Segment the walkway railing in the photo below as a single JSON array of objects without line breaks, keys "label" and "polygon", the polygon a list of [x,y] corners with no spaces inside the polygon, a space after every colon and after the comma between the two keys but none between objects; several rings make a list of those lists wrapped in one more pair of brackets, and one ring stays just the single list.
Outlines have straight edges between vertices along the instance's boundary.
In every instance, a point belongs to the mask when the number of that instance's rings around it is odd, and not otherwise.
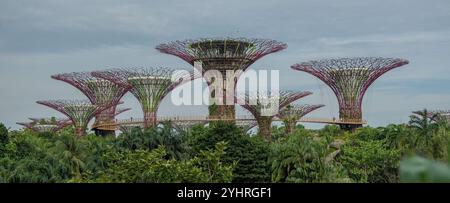
[{"label": "walkway railing", "polygon": [[[234,119],[225,118],[208,116],[160,116],[156,119],[160,122],[167,121],[174,121],[172,122],[181,121],[231,121],[235,120],[236,121],[255,120],[254,116],[245,115],[241,115],[243,116],[238,116]],[[300,122],[313,123],[336,124],[341,124],[358,125],[367,124],[366,120],[358,119],[338,119],[332,118],[334,119],[324,118],[302,118],[297,121]],[[144,123],[144,118],[131,118],[129,119],[115,120],[115,122],[107,123],[100,123],[91,127],[104,130],[116,130],[119,126],[124,125],[140,124]],[[276,117],[272,121],[281,121],[283,120]]]}]

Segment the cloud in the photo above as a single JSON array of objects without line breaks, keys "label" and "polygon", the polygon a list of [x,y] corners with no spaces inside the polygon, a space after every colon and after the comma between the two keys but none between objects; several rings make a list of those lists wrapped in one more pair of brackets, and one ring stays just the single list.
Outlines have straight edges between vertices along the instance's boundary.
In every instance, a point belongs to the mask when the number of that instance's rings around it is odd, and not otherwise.
[{"label": "cloud", "polygon": [[321,38],[317,39],[317,42],[326,46],[340,46],[355,45],[359,46],[365,44],[377,44],[381,43],[386,44],[391,44],[414,43],[437,43],[445,41],[450,41],[450,31],[445,30],[443,31],[427,31],[413,32],[398,34],[374,34],[363,36],[353,36],[337,38]]}]

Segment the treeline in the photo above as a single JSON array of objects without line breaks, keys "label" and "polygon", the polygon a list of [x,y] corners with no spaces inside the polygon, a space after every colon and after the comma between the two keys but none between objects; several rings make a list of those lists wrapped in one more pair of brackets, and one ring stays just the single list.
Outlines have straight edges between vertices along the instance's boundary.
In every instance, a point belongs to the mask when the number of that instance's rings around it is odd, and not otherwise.
[{"label": "treeline", "polygon": [[195,126],[187,132],[178,130],[169,123],[165,123],[155,128],[144,130],[136,128],[124,133],[117,137],[98,137],[92,134],[81,138],[74,137],[72,128],[68,127],[56,134],[50,133],[36,133],[29,130],[9,131],[0,123],[0,182],[64,182],[69,183],[118,182],[183,183],[187,182],[198,183],[257,182],[294,183],[335,182],[389,183],[404,182],[450,182],[450,168],[445,164],[449,159],[450,128],[446,119],[431,119],[426,111],[413,116],[408,124],[392,125],[377,128],[365,127],[353,132],[344,132],[336,126],[329,125],[319,130],[308,130],[299,124],[291,134],[286,134],[284,127],[272,127],[273,141],[269,143],[257,136],[251,136],[233,124],[217,122],[207,126]]}]

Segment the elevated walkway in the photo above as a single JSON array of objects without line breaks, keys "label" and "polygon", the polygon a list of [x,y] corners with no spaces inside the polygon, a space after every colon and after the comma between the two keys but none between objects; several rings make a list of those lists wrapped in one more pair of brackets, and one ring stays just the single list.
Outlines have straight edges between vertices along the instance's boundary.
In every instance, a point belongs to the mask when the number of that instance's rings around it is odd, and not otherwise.
[{"label": "elevated walkway", "polygon": [[[217,117],[203,116],[161,116],[157,118],[158,122],[170,121],[177,122],[198,122],[205,121],[203,122],[214,121],[233,121],[231,120],[240,121],[253,121],[256,119],[251,116],[238,116],[234,119],[225,119]],[[335,124],[338,125],[360,125],[367,124],[366,120],[357,119],[353,120],[345,119],[346,120],[340,119],[318,118],[302,118],[298,120],[298,122],[311,123]],[[118,130],[120,126],[131,125],[137,125],[145,123],[143,118],[129,118],[131,119],[116,120],[115,122],[98,124],[91,127],[100,130]],[[272,121],[283,121],[276,117]]]}]

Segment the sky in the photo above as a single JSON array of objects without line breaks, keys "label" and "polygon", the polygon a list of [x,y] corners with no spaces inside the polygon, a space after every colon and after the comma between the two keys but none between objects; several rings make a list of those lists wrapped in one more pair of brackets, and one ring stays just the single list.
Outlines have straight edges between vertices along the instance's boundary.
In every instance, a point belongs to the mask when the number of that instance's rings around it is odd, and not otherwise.
[{"label": "sky", "polygon": [[[297,104],[325,104],[326,106],[308,115],[315,118],[326,118],[339,117],[336,97],[325,84],[309,74],[291,69],[290,65],[310,60],[328,58],[370,56],[404,58],[410,60],[409,64],[393,70],[380,77],[369,89],[363,100],[363,116],[370,126],[382,126],[392,123],[406,123],[412,111],[422,109],[450,109],[450,0],[424,0],[309,0],[264,1],[258,0],[196,0],[184,1],[166,0],[162,1],[80,0],[29,0],[1,0],[0,5],[0,122],[13,129],[20,129],[16,122],[27,121],[27,117],[63,117],[61,113],[35,103],[37,100],[56,99],[85,99],[82,93],[68,84],[49,78],[52,74],[68,72],[87,71],[126,67],[168,67],[184,69],[193,69],[189,64],[176,57],[160,53],[154,49],[158,44],[178,40],[212,37],[239,37],[272,39],[286,43],[288,48],[260,59],[249,68],[256,70],[280,70],[280,88],[284,90],[306,90],[315,93],[300,100]],[[168,95],[163,101],[158,113],[165,116],[186,115],[207,115],[207,106],[173,106]],[[133,109],[118,118],[143,117],[139,104],[130,93],[123,98],[124,106]],[[312,128],[322,127],[322,124],[304,124]],[[239,106],[237,114],[243,116],[244,112]]]}]

